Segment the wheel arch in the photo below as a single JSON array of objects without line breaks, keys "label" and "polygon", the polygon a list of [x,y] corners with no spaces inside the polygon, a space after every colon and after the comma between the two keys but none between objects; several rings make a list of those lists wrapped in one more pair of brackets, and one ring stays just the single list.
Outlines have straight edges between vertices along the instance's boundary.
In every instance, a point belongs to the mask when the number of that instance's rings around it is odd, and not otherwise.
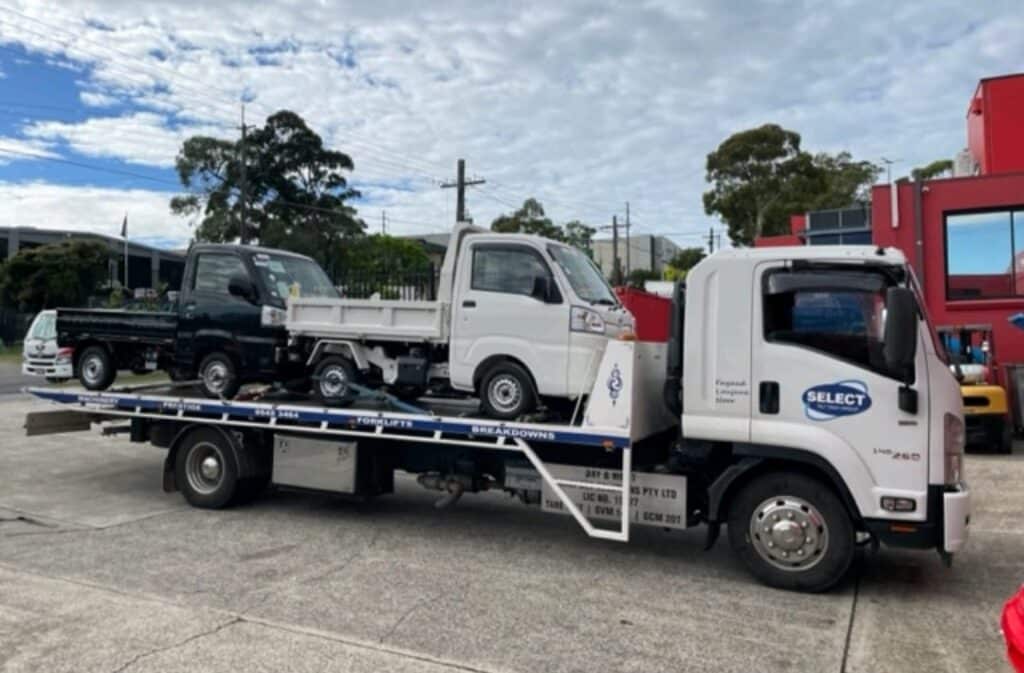
[{"label": "wheel arch", "polygon": [[835,468],[822,457],[807,451],[785,447],[753,445],[743,445],[734,450],[734,454],[740,457],[739,461],[729,466],[713,481],[708,490],[708,522],[719,523],[726,521],[732,502],[745,485],[763,474],[787,471],[800,473],[818,480],[831,487],[838,496],[857,529],[864,529],[863,517],[849,489]]},{"label": "wheel arch", "polygon": [[483,380],[490,370],[500,364],[507,362],[514,364],[522,368],[527,374],[535,396],[539,395],[536,377],[528,366],[520,359],[510,355],[504,354],[495,354],[484,359],[476,368],[473,375],[473,389],[478,393]]}]

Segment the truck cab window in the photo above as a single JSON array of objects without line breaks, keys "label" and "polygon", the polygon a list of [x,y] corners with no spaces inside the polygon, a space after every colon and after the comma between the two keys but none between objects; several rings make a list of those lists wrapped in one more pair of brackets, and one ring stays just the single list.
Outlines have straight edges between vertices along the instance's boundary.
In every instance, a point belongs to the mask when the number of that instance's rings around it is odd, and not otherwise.
[{"label": "truck cab window", "polygon": [[[846,283],[838,275],[809,273],[802,279],[792,279],[777,292],[766,287],[764,298],[764,334],[767,341],[794,345],[818,351],[886,376],[900,378],[886,368],[883,347],[886,291],[889,285],[880,276],[876,283],[855,282]],[[820,276],[822,283],[816,286],[815,278]]]},{"label": "truck cab window", "polygon": [[249,275],[241,259],[235,255],[217,254],[199,254],[197,261],[192,286],[195,291],[199,292],[230,296],[228,288],[230,278],[236,274]]},{"label": "truck cab window", "polygon": [[550,271],[537,252],[525,247],[512,247],[507,246],[476,246],[473,251],[471,288],[475,290],[525,295],[530,296],[533,290],[535,277],[542,276],[550,279]]}]

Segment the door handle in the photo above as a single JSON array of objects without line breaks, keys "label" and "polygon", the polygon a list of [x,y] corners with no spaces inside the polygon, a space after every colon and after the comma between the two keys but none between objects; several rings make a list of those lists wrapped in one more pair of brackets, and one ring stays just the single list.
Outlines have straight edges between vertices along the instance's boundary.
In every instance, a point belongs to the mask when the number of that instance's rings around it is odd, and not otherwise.
[{"label": "door handle", "polygon": [[780,407],[780,394],[779,383],[775,381],[763,381],[759,383],[759,409],[762,414],[778,414]]},{"label": "door handle", "polygon": [[188,304],[183,307],[184,316],[186,319],[190,319],[194,318],[195,314],[195,304]]},{"label": "door handle", "polygon": [[475,308],[477,303],[473,300],[464,300],[462,303],[462,307],[467,308]]}]

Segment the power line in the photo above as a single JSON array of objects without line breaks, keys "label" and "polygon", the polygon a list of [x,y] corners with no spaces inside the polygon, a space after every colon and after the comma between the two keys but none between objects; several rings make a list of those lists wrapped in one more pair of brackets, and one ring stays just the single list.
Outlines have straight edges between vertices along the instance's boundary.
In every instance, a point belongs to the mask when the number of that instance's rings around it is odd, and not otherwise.
[{"label": "power line", "polygon": [[441,189],[456,188],[456,223],[462,222],[466,221],[465,204],[465,192],[467,186],[473,186],[485,184],[486,180],[479,178],[475,178],[467,180],[465,176],[465,160],[461,158],[457,160],[457,174],[455,182],[445,182],[440,184]]}]

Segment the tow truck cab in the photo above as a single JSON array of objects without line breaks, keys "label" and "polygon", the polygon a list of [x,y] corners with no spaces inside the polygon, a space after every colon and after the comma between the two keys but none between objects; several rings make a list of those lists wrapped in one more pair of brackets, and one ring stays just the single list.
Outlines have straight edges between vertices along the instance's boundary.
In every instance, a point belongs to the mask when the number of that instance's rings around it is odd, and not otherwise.
[{"label": "tow truck cab", "polygon": [[740,487],[784,465],[832,488],[856,529],[890,545],[937,548],[943,555],[958,551],[966,541],[970,500],[962,475],[964,425],[960,391],[945,362],[943,349],[927,316],[910,268],[897,250],[855,246],[723,250],[695,267],[687,277],[684,322],[670,347],[677,350],[682,384],[681,449],[684,459],[696,457],[723,465],[709,488],[707,519],[714,525],[729,519],[730,535],[743,535],[762,563],[779,572],[794,571],[797,556],[816,551],[796,544],[787,521],[806,519],[811,496],[798,492],[800,484],[777,480],[777,493],[768,488],[740,522],[732,495],[747,490]]}]

